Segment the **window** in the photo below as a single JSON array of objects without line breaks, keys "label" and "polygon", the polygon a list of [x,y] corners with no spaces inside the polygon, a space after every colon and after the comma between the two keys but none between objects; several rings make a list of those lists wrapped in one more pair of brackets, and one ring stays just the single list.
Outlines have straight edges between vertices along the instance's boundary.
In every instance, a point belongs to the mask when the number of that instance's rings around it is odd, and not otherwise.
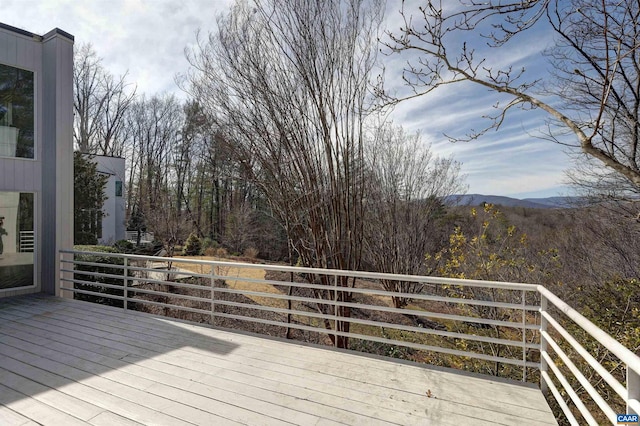
[{"label": "window", "polygon": [[34,258],[35,240],[34,229],[34,194],[30,193],[8,192],[0,192],[0,290],[31,286],[34,284]]},{"label": "window", "polygon": [[6,65],[0,64],[0,157],[11,157],[34,158],[34,72],[20,69]]},{"label": "window", "polygon": [[122,197],[123,193],[123,182],[121,181],[116,181],[115,184],[115,196],[118,197]]}]

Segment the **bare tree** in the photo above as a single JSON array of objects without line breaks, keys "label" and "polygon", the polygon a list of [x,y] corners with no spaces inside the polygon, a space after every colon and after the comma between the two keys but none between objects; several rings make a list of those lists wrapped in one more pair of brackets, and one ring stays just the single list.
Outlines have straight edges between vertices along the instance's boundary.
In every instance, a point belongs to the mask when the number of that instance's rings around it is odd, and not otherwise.
[{"label": "bare tree", "polygon": [[83,44],[74,52],[74,138],[77,148],[80,152],[101,155],[123,155],[125,141],[127,137],[127,128],[125,124],[125,115],[135,99],[135,88],[126,82],[126,74],[116,78],[105,69],[91,44]]},{"label": "bare tree", "polygon": [[98,130],[98,121],[94,119],[98,114],[102,106],[94,95],[98,90],[100,82],[99,70],[101,69],[100,60],[90,44],[86,44],[74,51],[74,140],[79,151],[83,153],[89,153],[90,146],[93,139],[97,136]]},{"label": "bare tree", "polygon": [[128,155],[130,166],[128,197],[129,218],[136,211],[137,216],[146,224],[147,229],[155,233],[157,238],[163,242],[168,253],[172,254],[176,244],[189,233],[181,209],[177,208],[178,203],[175,189],[176,177],[176,165],[180,150],[175,149],[181,145],[181,132],[183,124],[183,109],[173,96],[155,96],[149,99],[142,97],[131,108],[127,125],[131,130],[131,138]]},{"label": "bare tree", "polygon": [[[565,172],[567,181],[578,195],[573,202],[577,207],[604,203],[604,205],[614,204],[623,206],[631,206],[634,204],[629,201],[637,200],[640,193],[640,187],[636,186],[622,175],[609,168],[603,167],[601,162],[584,154],[578,154],[573,167]],[[639,214],[636,209],[634,215]]]},{"label": "bare tree", "polygon": [[[558,142],[557,124],[575,136],[578,146],[585,154],[598,160],[636,187],[640,187],[640,157],[638,149],[640,138],[640,86],[639,82],[640,60],[640,4],[635,0],[578,0],[490,1],[463,0],[454,6],[452,2],[430,1],[413,12],[403,8],[401,12],[405,24],[399,32],[391,32],[386,43],[391,52],[416,55],[404,70],[403,77],[413,92],[404,99],[424,95],[443,85],[461,82],[470,82],[508,96],[511,101],[501,106],[487,129],[471,134],[470,138],[478,137],[490,128],[499,128],[509,110],[514,107],[538,108],[548,113],[552,124],[548,137]],[[529,35],[533,28],[554,31],[556,44],[542,54],[550,63],[552,71],[545,81],[527,78],[526,70],[509,64],[503,67],[492,66],[491,58],[501,55],[507,58],[512,40]]]},{"label": "bare tree", "polygon": [[[426,269],[425,254],[438,252],[448,237],[436,221],[444,214],[443,198],[465,191],[459,171],[460,165],[450,158],[437,158],[421,139],[419,134],[407,135],[401,127],[383,125],[377,129],[373,142],[367,148],[367,162],[370,175],[365,207],[366,219],[364,253],[367,268],[375,271],[398,274],[420,275],[431,272]],[[422,284],[383,279],[383,286],[389,291],[404,293],[414,293],[422,290]],[[410,299],[404,296],[394,296],[393,300],[395,307],[404,307]]]},{"label": "bare tree", "polygon": [[176,245],[181,244],[189,234],[191,230],[189,224],[179,210],[176,209],[176,203],[175,194],[170,187],[163,187],[156,190],[154,196],[156,203],[153,209],[143,207],[145,221],[149,229],[153,231],[155,239],[162,242],[163,247],[167,257],[174,257]]},{"label": "bare tree", "polygon": [[[358,0],[309,2],[274,0],[235,3],[229,14],[218,19],[218,32],[199,42],[196,48],[186,52],[193,69],[184,86],[201,102],[225,139],[231,143],[237,159],[253,182],[264,193],[284,225],[292,246],[304,265],[328,268],[356,269],[360,267],[363,234],[364,156],[363,152],[365,109],[368,96],[368,78],[375,60],[374,44],[381,15],[381,3]],[[351,292],[318,291],[320,297],[347,303],[351,299]],[[354,283],[343,277],[336,282],[324,276],[314,278],[324,284],[348,287]],[[345,336],[329,334],[337,347],[348,347],[348,340]],[[335,321],[335,331],[349,332],[348,322]],[[333,306],[318,303],[320,312],[334,314]],[[338,316],[349,317],[349,307],[339,306]],[[330,320],[324,324],[331,329]]]}]

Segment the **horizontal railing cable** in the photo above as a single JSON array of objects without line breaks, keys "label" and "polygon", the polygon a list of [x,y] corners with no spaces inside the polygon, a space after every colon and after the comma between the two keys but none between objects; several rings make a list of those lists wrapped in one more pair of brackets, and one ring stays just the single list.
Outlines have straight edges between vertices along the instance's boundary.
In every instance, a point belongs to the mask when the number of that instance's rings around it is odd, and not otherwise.
[{"label": "horizontal railing cable", "polygon": [[[578,424],[573,411],[578,410],[588,424],[598,424],[583,397],[590,398],[613,424],[616,420],[616,411],[579,367],[583,361],[593,369],[611,389],[626,403],[629,410],[639,412],[640,404],[635,397],[640,392],[629,383],[624,384],[588,352],[547,307],[553,306],[587,333],[621,361],[634,381],[640,373],[640,358],[544,287],[540,285],[328,269],[206,260],[64,250],[61,254],[61,271],[62,292],[123,302],[125,309],[137,309],[137,304],[206,315],[214,325],[214,318],[273,326],[325,335],[336,341],[340,337],[420,351],[436,352],[463,358],[522,367],[522,380],[528,377],[526,368],[540,369],[540,383],[550,390],[570,424]],[[248,269],[292,274],[289,281],[243,275]],[[553,375],[573,404],[571,409],[549,373]],[[411,300],[410,306],[396,307],[390,301]],[[405,284],[417,285],[418,292],[403,291]],[[390,282],[399,283],[398,292],[382,285]],[[555,354],[561,364],[557,365],[547,348]],[[98,259],[114,259],[114,263],[101,263]],[[341,323],[351,324],[353,329],[342,329]],[[589,395],[581,396],[574,388],[578,383],[580,391]],[[265,291],[266,285],[274,291]]]},{"label": "horizontal railing cable", "polygon": [[548,290],[542,286],[538,286],[538,292],[564,313],[568,317],[572,320],[595,339],[604,346],[619,359],[633,370],[636,374],[640,374],[640,358],[586,318]]},{"label": "horizontal railing cable", "polygon": [[580,424],[577,420],[560,393],[552,380],[546,371],[541,371],[541,377],[544,381],[549,389],[551,390],[552,394],[569,422],[573,426],[580,426]]},{"label": "horizontal railing cable", "polygon": [[[547,312],[543,312],[542,315],[544,315],[548,322],[554,329],[558,331],[565,340],[605,381],[622,399],[627,398],[627,390],[619,381],[612,376],[608,370],[604,367],[579,343]],[[552,337],[545,332],[542,336],[549,342],[551,341]]]},{"label": "horizontal railing cable", "polygon": [[561,384],[567,394],[573,402],[576,407],[585,419],[589,425],[598,426],[598,422],[593,417],[589,410],[588,410],[579,396],[563,374],[553,361],[547,352],[542,352],[541,355],[549,364],[548,364],[555,376]]}]

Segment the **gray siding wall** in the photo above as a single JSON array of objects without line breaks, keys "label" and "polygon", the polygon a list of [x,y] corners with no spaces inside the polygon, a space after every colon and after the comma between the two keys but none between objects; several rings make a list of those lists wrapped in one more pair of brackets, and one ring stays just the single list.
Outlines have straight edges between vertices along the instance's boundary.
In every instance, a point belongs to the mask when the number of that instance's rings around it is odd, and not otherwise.
[{"label": "gray siding wall", "polygon": [[[103,211],[105,215],[102,220],[102,237],[98,242],[108,245],[120,240],[125,239],[125,190],[124,186],[125,178],[125,159],[120,157],[100,156],[92,156],[92,161],[97,163],[97,170],[110,176],[105,189],[106,199],[103,206]],[[116,197],[116,182],[119,181],[123,183],[123,192],[121,197]]]},{"label": "gray siding wall", "polygon": [[26,35],[0,26],[0,63],[33,71],[35,75],[35,159],[11,158],[0,158],[0,191],[35,192],[35,221],[36,241],[34,262],[36,266],[35,287],[0,292],[0,297],[11,296],[42,291],[51,294],[59,294],[59,280],[60,273],[59,250],[73,247],[73,41],[73,37],[59,30],[54,30],[42,37]]},{"label": "gray siding wall", "polygon": [[60,295],[58,281],[60,274],[59,249],[72,247],[73,243],[73,83],[73,42],[55,31],[44,36],[43,45],[43,125],[45,130],[42,139],[43,154],[42,169],[42,240],[41,252],[42,258],[41,280],[43,292]]}]

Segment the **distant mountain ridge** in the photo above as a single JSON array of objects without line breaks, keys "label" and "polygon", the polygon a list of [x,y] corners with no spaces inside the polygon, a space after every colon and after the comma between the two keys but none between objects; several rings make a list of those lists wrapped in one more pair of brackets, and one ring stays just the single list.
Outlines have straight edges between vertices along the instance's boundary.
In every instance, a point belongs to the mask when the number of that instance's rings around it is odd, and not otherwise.
[{"label": "distant mountain ridge", "polygon": [[471,206],[476,206],[486,202],[487,203],[509,207],[520,207],[544,209],[559,208],[568,208],[573,206],[579,197],[561,197],[561,196],[542,198],[532,198],[520,199],[503,196],[476,194],[461,194],[447,197],[444,200],[446,204],[460,206],[470,205]]}]

